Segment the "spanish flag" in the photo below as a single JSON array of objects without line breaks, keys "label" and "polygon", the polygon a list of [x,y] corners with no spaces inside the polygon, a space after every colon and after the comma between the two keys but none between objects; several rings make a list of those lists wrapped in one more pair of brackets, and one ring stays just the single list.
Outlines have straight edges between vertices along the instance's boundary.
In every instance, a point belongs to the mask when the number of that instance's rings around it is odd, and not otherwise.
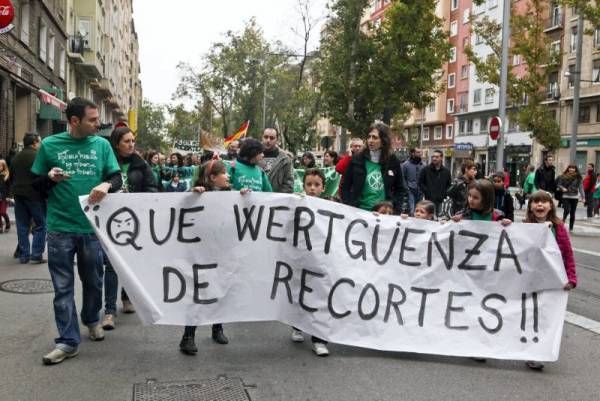
[{"label": "spanish flag", "polygon": [[246,136],[247,131],[249,127],[249,120],[246,120],[240,127],[237,132],[225,138],[224,143],[225,147],[229,146],[230,143],[236,140],[238,140]]}]

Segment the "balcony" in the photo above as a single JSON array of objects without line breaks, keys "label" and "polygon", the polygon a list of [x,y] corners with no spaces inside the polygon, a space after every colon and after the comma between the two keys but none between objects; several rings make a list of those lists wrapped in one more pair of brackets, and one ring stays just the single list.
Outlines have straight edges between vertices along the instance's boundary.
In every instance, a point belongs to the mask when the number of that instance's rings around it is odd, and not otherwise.
[{"label": "balcony", "polygon": [[112,94],[110,89],[110,85],[108,79],[104,78],[101,78],[91,82],[90,85],[93,90],[101,97],[106,98],[111,98]]},{"label": "balcony", "polygon": [[546,100],[551,101],[558,101],[560,98],[560,93],[559,86],[557,82],[552,82],[547,86]]},{"label": "balcony", "polygon": [[563,28],[563,16],[559,9],[554,9],[550,18],[546,21],[545,26],[544,32],[547,33],[553,31],[558,30]]},{"label": "balcony", "polygon": [[76,64],[84,62],[84,53],[85,49],[84,45],[85,45],[83,36],[78,35],[72,35],[68,37],[68,50],[67,55],[69,59]]}]

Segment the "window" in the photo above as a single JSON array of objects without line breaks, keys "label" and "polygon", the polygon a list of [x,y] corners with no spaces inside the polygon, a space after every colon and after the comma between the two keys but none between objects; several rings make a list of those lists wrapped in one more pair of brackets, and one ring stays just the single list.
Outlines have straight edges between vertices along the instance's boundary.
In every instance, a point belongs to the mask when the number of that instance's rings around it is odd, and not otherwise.
[{"label": "window", "polygon": [[454,126],[452,125],[447,125],[446,128],[446,139],[452,139],[453,137],[453,130]]},{"label": "window", "polygon": [[456,62],[456,47],[452,47],[450,50],[450,62]]},{"label": "window", "polygon": [[494,96],[495,90],[492,88],[487,88],[485,91],[485,103],[488,104],[493,102],[494,100]]},{"label": "window", "polygon": [[21,5],[20,32],[20,40],[26,44],[29,44],[30,18],[30,7],[29,3],[25,2]]},{"label": "window", "polygon": [[596,49],[600,49],[600,27],[598,28],[596,28],[594,32],[594,45]]},{"label": "window", "polygon": [[470,9],[465,9],[463,13],[463,17],[462,21],[464,25],[465,24],[469,23],[470,15]]},{"label": "window", "polygon": [[555,41],[551,43],[551,53],[554,55],[560,55],[561,53],[561,42],[559,41]]},{"label": "window", "polygon": [[480,5],[473,5],[473,12],[476,16],[477,15],[481,13],[485,12],[485,3],[484,3]]},{"label": "window", "polygon": [[64,48],[60,48],[59,71],[59,77],[63,79],[64,80],[66,76],[65,74],[66,66],[66,52]]},{"label": "window", "polygon": [[466,93],[461,93],[459,99],[459,112],[465,112],[467,111],[468,103],[468,94]]},{"label": "window", "polygon": [[593,61],[592,72],[592,80],[594,85],[600,83],[600,59]]},{"label": "window", "polygon": [[551,99],[556,100],[559,98],[558,72],[554,72],[549,74],[549,81],[548,86],[547,99]]},{"label": "window", "polygon": [[454,88],[455,86],[455,73],[452,73],[448,75],[448,88]]},{"label": "window", "polygon": [[457,21],[452,21],[450,25],[450,36],[456,36],[458,30]]},{"label": "window", "polygon": [[465,65],[461,66],[461,79],[465,79],[468,78],[468,73],[469,67],[468,65]]},{"label": "window", "polygon": [[442,126],[436,126],[434,129],[434,140],[441,140],[442,138]]},{"label": "window", "polygon": [[451,10],[456,10],[458,8],[458,4],[459,0],[451,0]]},{"label": "window", "polygon": [[596,106],[596,122],[600,122],[600,103],[597,103]]},{"label": "window", "polygon": [[474,43],[477,45],[483,43],[483,39],[482,38],[478,33],[474,33]]},{"label": "window", "polygon": [[512,65],[515,66],[520,65],[521,63],[521,56],[518,54],[514,54],[513,57]]},{"label": "window", "polygon": [[55,35],[51,34],[48,41],[48,65],[50,69],[54,70],[55,68]]},{"label": "window", "polygon": [[39,53],[40,59],[44,61],[45,62],[47,58],[47,27],[42,22],[40,26],[39,37]]},{"label": "window", "polygon": [[488,8],[491,9],[498,6],[498,0],[488,0]]},{"label": "window", "polygon": [[431,102],[428,107],[428,111],[431,113],[434,113],[436,110],[436,104],[435,100]]},{"label": "window", "polygon": [[462,45],[463,49],[467,47],[469,44],[469,38],[470,37],[466,36],[464,38],[463,36],[463,40]]},{"label": "window", "polygon": [[570,41],[570,51],[571,53],[575,53],[576,52],[577,40],[578,35],[577,31],[577,27],[573,27],[571,30]]},{"label": "window", "polygon": [[471,119],[467,120],[466,121],[466,133],[468,134],[472,134],[473,132],[473,120]]},{"label": "window", "polygon": [[569,88],[573,88],[574,86],[574,76],[575,66],[573,65],[569,65],[568,69],[570,74],[569,73],[568,82],[568,86]]},{"label": "window", "polygon": [[557,26],[561,25],[561,6],[555,1],[552,6],[551,11],[552,26]]},{"label": "window", "polygon": [[480,105],[481,103],[481,89],[475,89],[473,93],[473,104],[476,105]]},{"label": "window", "polygon": [[424,127],[423,130],[423,141],[429,141],[430,137],[429,136],[429,127]]},{"label": "window", "polygon": [[482,133],[487,133],[488,131],[489,118],[487,117],[482,117],[480,120],[480,125],[479,132]]},{"label": "window", "polygon": [[447,102],[447,112],[449,113],[453,113],[454,111],[454,103],[455,103],[454,99],[448,99]]},{"label": "window", "polygon": [[465,132],[465,120],[459,120],[459,134],[464,134]]},{"label": "window", "polygon": [[589,123],[590,121],[590,112],[591,107],[587,106],[581,105],[579,110],[579,114],[578,123]]}]

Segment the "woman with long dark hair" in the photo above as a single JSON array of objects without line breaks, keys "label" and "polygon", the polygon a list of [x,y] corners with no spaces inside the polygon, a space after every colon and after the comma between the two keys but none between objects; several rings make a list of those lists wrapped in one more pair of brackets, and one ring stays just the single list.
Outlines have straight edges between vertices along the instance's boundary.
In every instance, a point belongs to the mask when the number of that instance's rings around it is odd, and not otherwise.
[{"label": "woman with long dark hair", "polygon": [[[122,179],[123,184],[122,189],[123,192],[157,192],[158,188],[156,180],[150,167],[135,151],[135,138],[132,131],[129,127],[118,127],[111,133],[110,142],[118,162],[121,169]],[[102,323],[102,327],[107,330],[111,330],[115,328],[116,304],[118,289],[118,277],[107,257],[105,257],[105,274],[104,278],[105,302],[105,313]],[[124,313],[133,313],[135,310],[128,297],[124,289],[121,292],[121,297]]]},{"label": "woman with long dark hair", "polygon": [[374,205],[382,201],[392,201],[395,214],[408,213],[407,192],[402,175],[401,166],[399,161],[392,152],[390,130],[385,123],[375,123],[368,128],[367,147],[353,157],[347,170],[341,187],[342,203],[370,211]]},{"label": "woman with long dark hair", "polygon": [[565,221],[570,214],[569,226],[569,230],[572,231],[574,226],[576,210],[579,199],[584,197],[582,185],[582,177],[576,165],[568,165],[562,175],[556,179],[557,189],[562,195],[562,201],[564,210],[563,213],[563,221]]}]

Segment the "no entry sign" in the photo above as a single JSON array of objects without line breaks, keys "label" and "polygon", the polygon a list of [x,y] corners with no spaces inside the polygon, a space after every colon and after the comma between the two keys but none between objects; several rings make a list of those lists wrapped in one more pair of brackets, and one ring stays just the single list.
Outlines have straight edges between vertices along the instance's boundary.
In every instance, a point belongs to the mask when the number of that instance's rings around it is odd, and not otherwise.
[{"label": "no entry sign", "polygon": [[497,140],[499,136],[501,127],[501,121],[499,117],[497,116],[493,116],[490,120],[488,128],[489,133],[492,140]]}]

